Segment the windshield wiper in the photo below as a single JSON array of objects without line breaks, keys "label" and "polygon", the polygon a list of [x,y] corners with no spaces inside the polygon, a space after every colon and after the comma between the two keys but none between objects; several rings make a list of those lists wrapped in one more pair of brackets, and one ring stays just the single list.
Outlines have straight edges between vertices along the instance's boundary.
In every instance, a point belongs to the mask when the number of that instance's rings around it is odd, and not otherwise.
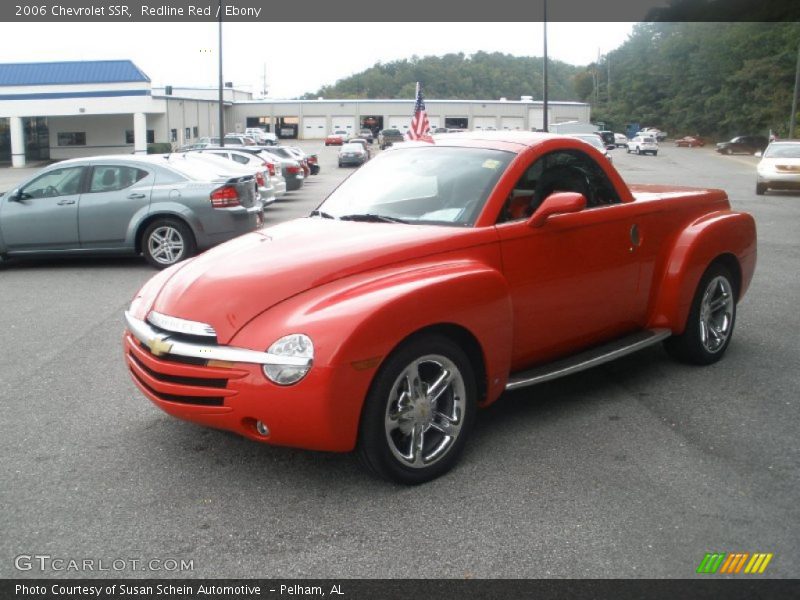
[{"label": "windshield wiper", "polygon": [[335,219],[336,217],[326,212],[318,210],[313,210],[310,214],[309,216],[313,217],[314,216],[319,216],[323,218],[330,219]]},{"label": "windshield wiper", "polygon": [[403,223],[409,223],[406,220],[396,217],[389,216],[371,213],[365,213],[363,214],[355,214],[340,216],[340,220],[358,221],[365,222],[380,222]]}]

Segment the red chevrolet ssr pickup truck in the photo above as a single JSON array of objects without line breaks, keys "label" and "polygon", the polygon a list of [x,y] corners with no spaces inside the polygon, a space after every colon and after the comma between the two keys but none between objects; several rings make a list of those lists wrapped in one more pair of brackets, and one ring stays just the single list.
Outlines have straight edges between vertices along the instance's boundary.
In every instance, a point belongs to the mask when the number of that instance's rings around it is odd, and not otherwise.
[{"label": "red chevrolet ssr pickup truck", "polygon": [[455,466],[479,407],[493,403],[503,392],[573,373],[662,341],[672,357],[699,365],[719,361],[732,339],[737,307],[751,282],[756,260],[756,232],[752,216],[732,210],[723,190],[627,184],[597,150],[579,139],[532,133],[504,132],[443,135],[433,143],[405,143],[385,152],[351,175],[309,216],[248,234],[159,273],[138,292],[126,314],[125,358],[135,384],[155,405],[175,417],[236,432],[255,441],[329,451],[357,451],[366,466],[378,475],[407,484],[433,479]]}]

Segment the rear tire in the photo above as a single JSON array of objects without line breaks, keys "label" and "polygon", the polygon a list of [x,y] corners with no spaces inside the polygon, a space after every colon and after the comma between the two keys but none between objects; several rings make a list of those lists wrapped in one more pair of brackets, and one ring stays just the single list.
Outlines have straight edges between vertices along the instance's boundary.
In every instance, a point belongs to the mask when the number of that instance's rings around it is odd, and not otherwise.
[{"label": "rear tire", "polygon": [[477,388],[471,363],[462,349],[450,339],[439,335],[422,335],[410,339],[392,353],[377,372],[364,403],[359,430],[357,452],[364,466],[377,476],[408,485],[419,484],[441,476],[455,465],[462,451],[474,419],[477,405]]},{"label": "rear tire", "polygon": [[164,269],[193,256],[196,252],[196,244],[193,233],[185,223],[176,219],[156,219],[144,230],[141,240],[142,253],[149,264],[158,269]]},{"label": "rear tire", "polygon": [[709,365],[721,359],[732,339],[736,316],[736,297],[737,293],[730,269],[719,263],[712,263],[701,278],[694,297],[683,334],[670,337],[664,343],[667,352],[674,358],[682,362],[697,365]]},{"label": "rear tire", "polygon": [[635,152],[636,155],[641,155],[641,148],[637,146]]},{"label": "rear tire", "polygon": [[767,185],[763,183],[757,183],[756,186],[756,190],[755,190],[757,195],[764,195],[767,190]]}]

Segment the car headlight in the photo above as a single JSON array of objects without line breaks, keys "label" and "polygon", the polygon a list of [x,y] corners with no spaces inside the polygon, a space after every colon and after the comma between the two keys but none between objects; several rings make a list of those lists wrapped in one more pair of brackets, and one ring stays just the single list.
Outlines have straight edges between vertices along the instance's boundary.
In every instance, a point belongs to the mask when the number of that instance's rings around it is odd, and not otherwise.
[{"label": "car headlight", "polygon": [[279,385],[291,385],[297,383],[309,372],[314,356],[314,348],[312,340],[304,334],[290,334],[279,339],[267,349],[267,353],[279,357],[308,359],[308,366],[299,366],[275,364],[265,364],[262,368],[265,375],[269,380]]}]

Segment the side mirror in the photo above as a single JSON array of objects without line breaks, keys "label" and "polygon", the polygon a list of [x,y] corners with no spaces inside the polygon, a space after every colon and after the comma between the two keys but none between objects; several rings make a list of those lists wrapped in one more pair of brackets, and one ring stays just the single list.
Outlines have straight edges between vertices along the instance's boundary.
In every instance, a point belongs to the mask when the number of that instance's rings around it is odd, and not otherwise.
[{"label": "side mirror", "polygon": [[15,189],[6,194],[7,198],[8,196],[9,201],[20,201],[21,199],[18,189]]},{"label": "side mirror", "polygon": [[556,192],[546,198],[530,218],[527,225],[534,228],[542,227],[550,216],[561,214],[581,212],[586,206],[586,198],[582,194],[574,192]]}]

